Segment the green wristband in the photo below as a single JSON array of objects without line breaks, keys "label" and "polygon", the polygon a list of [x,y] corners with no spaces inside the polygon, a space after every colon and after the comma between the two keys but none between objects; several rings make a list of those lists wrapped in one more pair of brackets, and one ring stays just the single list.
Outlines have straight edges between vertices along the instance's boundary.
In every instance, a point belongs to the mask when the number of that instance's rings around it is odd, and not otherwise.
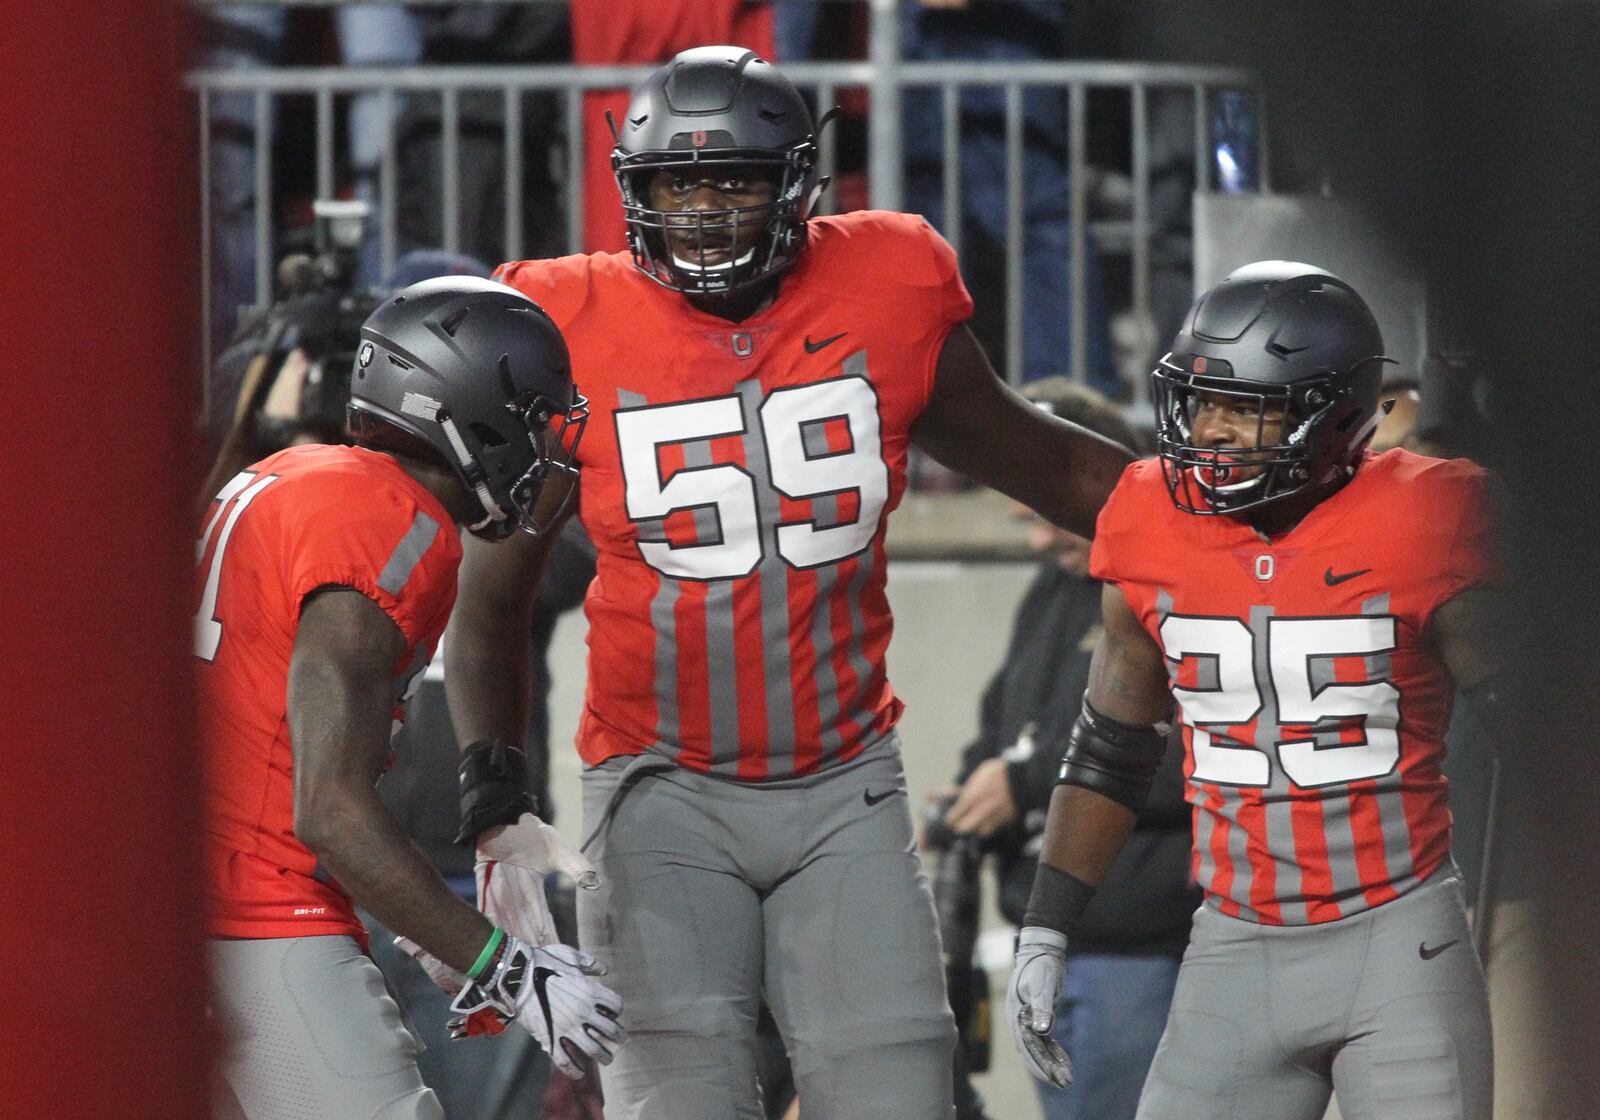
[{"label": "green wristband", "polygon": [[472,967],[468,970],[467,975],[470,980],[477,981],[493,961],[506,936],[505,931],[497,927],[493,931]]}]

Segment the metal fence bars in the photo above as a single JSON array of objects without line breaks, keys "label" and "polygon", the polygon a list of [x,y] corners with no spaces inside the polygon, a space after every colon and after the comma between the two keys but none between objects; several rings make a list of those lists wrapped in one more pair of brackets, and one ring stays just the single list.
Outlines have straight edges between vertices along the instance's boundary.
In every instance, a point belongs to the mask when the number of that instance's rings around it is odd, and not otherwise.
[{"label": "metal fence bars", "polygon": [[[1014,384],[1022,380],[1025,228],[1024,191],[1024,92],[1048,89],[1066,97],[1071,230],[1070,316],[1072,347],[1065,366],[1074,378],[1085,377],[1085,251],[1092,236],[1106,253],[1125,253],[1130,263],[1132,309],[1138,322],[1150,321],[1152,249],[1152,103],[1192,105],[1192,189],[1233,186],[1219,180],[1213,110],[1219,96],[1246,91],[1255,105],[1256,187],[1269,187],[1264,109],[1247,72],[1225,67],[1113,62],[900,62],[894,51],[876,50],[870,61],[785,64],[782,70],[821,107],[833,106],[845,90],[867,91],[868,186],[874,207],[900,209],[904,190],[904,96],[907,91],[936,91],[942,103],[944,235],[963,253],[961,150],[963,139],[961,92],[979,87],[1003,91],[1006,204],[1004,233],[1006,377]],[[313,183],[318,198],[332,198],[338,185],[337,101],[375,94],[386,130],[376,175],[377,253],[384,274],[396,262],[400,195],[396,123],[402,98],[437,99],[440,161],[439,225],[443,250],[456,251],[461,243],[461,101],[467,95],[499,98],[505,208],[500,259],[518,259],[529,241],[519,201],[533,153],[524,149],[524,97],[539,92],[559,103],[568,156],[559,174],[567,251],[580,250],[583,226],[582,162],[608,153],[583,151],[582,103],[584,91],[631,88],[648,75],[650,67],[438,66],[196,70],[186,79],[197,98],[203,209],[201,235],[206,360],[212,355],[213,241],[218,233],[211,181],[218,107],[225,105],[236,132],[241,105],[247,105],[253,198],[247,235],[253,240],[253,283],[246,285],[256,307],[271,301],[276,238],[274,199],[274,119],[296,100],[309,101],[314,123]],[[1092,90],[1116,90],[1126,97],[1132,190],[1126,218],[1089,222],[1088,102]],[[838,137],[830,127],[820,139],[823,170],[835,167]]]}]

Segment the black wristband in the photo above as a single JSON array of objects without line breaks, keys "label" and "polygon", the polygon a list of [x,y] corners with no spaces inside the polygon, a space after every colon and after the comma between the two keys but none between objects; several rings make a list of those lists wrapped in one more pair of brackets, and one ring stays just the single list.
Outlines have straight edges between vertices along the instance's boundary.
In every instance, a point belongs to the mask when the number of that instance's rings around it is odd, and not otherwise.
[{"label": "black wristband", "polygon": [[1097,889],[1078,878],[1040,860],[1022,925],[1048,928],[1069,936]]},{"label": "black wristband", "polygon": [[466,748],[459,770],[460,784],[461,826],[454,842],[470,847],[475,844],[478,836],[489,827],[513,824],[525,813],[537,813],[537,804],[529,789],[525,755],[520,749],[500,740],[481,740]]}]

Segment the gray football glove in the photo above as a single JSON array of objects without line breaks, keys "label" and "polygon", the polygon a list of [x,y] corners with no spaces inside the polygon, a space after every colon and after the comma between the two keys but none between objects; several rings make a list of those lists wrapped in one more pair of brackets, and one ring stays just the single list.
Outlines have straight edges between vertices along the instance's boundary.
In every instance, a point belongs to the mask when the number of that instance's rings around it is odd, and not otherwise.
[{"label": "gray football glove", "polygon": [[1045,927],[1024,927],[1018,934],[1014,967],[1007,993],[1007,1014],[1016,1046],[1030,1072],[1040,1080],[1057,1087],[1064,1087],[1073,1081],[1070,1058],[1050,1034],[1065,972],[1066,935]]}]

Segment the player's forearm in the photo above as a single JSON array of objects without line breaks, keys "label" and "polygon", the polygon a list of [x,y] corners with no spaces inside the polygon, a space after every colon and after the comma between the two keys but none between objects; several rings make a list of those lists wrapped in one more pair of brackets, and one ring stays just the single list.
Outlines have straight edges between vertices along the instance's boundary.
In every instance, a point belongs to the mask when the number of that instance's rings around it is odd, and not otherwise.
[{"label": "player's forearm", "polygon": [[1030,409],[1037,414],[1020,423],[1017,437],[1024,446],[1021,454],[1010,457],[1008,477],[994,487],[1033,509],[1048,521],[1084,537],[1093,538],[1097,516],[1133,455],[1120,445],[1077,426]]},{"label": "player's forearm", "polygon": [[489,922],[474,908],[455,895],[383,807],[375,790],[336,786],[314,795],[304,807],[297,803],[295,833],[354,900],[388,928],[411,939],[463,973],[473,965],[493,929]]},{"label": "player's forearm", "polygon": [[1133,830],[1136,816],[1134,812],[1116,801],[1092,790],[1072,785],[1058,785],[1051,797],[1040,860],[1094,887],[1101,885]]},{"label": "player's forearm", "polygon": [[445,642],[446,695],[459,746],[491,738],[518,745],[525,739],[532,674],[531,621],[528,610],[486,607],[469,608],[465,614],[458,608]]}]

